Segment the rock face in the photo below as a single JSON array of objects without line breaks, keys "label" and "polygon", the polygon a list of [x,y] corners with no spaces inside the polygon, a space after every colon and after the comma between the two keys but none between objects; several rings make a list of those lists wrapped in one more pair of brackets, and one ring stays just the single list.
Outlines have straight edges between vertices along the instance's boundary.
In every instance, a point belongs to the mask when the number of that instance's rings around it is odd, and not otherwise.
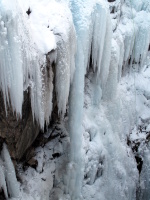
[{"label": "rock face", "polygon": [[0,192],[0,200],[6,200],[3,190],[1,191]]},{"label": "rock face", "polygon": [[19,116],[17,120],[16,114],[12,112],[11,106],[7,108],[7,115],[6,115],[3,98],[2,93],[0,93],[0,141],[1,145],[4,139],[8,146],[9,151],[12,158],[17,159],[21,159],[24,154],[34,141],[39,133],[40,129],[36,121],[33,122],[32,112],[31,110],[30,97],[29,92],[24,92],[24,101],[22,109],[22,119],[19,118]]}]

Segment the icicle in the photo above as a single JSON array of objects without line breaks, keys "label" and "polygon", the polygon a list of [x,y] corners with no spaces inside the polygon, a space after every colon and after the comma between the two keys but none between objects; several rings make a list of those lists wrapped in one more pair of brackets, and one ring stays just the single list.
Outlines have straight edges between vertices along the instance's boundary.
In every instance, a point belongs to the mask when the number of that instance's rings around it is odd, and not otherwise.
[{"label": "icicle", "polygon": [[[135,0],[133,1],[126,1],[126,3],[127,7],[124,7],[122,11],[123,12],[122,17],[123,15],[122,23],[119,27],[117,31],[121,31],[120,32],[120,35],[122,35],[124,39],[124,54],[123,63],[124,61],[123,68],[123,74],[124,76],[127,72],[130,73],[132,65],[135,64],[140,67],[144,64],[147,54],[150,41],[150,33],[149,35],[150,29],[150,18],[148,13],[144,11],[144,6],[146,2],[145,0],[139,1]],[[119,37],[119,32],[117,33]],[[140,69],[135,69],[137,70],[141,69],[139,68]],[[118,43],[120,43],[119,40]]]},{"label": "icicle", "polygon": [[5,197],[8,198],[8,195],[6,183],[4,172],[4,165],[3,167],[4,164],[2,160],[0,158],[0,191],[3,190],[4,192]]},{"label": "icicle", "polygon": [[14,111],[21,115],[22,113],[23,91],[23,72],[21,56],[21,42],[19,37],[18,36],[18,22],[19,24],[17,13],[16,15],[16,10],[10,11],[12,10],[7,9],[7,5],[9,8],[9,3],[7,2],[8,4],[0,2],[0,73],[0,86],[2,90],[4,95],[5,106],[6,108],[6,100],[9,104],[9,97],[10,97],[13,110]]},{"label": "icicle", "polygon": [[121,35],[120,38],[119,37],[117,43],[119,47],[119,58],[118,73],[118,82],[121,78],[122,74],[122,70],[124,55],[124,45],[123,38]]},{"label": "icicle", "polygon": [[143,11],[141,11],[136,17],[134,20],[134,23],[137,24],[137,28],[135,40],[133,56],[134,56],[134,60],[135,62],[140,64],[140,66],[143,66],[144,62],[146,58],[150,41],[150,15]]},{"label": "icicle", "polygon": [[118,54],[119,58],[118,69],[118,81],[120,81],[122,74],[122,70],[124,58],[124,50],[125,52],[124,45],[124,41],[123,37],[120,33],[120,32],[117,31],[115,35],[114,33],[114,38],[116,42],[118,47],[117,46],[118,50],[118,52],[119,56]]},{"label": "icicle", "polygon": [[[32,64],[32,73],[30,74],[32,78],[31,81],[31,101],[32,113],[33,113],[35,118],[40,125],[40,126],[43,130],[44,126],[44,101],[42,101],[43,99],[43,89],[45,88],[42,88],[42,71],[45,66],[43,66],[43,63],[39,63],[42,65],[39,65],[38,61],[36,60],[34,60]],[[38,65],[36,64],[38,63]],[[37,66],[39,67],[36,67]]]},{"label": "icicle", "polygon": [[97,4],[96,7],[96,9],[94,11],[94,16],[92,24],[93,22],[94,24],[93,31],[92,50],[92,60],[94,71],[97,69],[99,75],[100,71],[101,63],[103,54],[103,50],[104,46],[106,32],[107,18],[107,11],[103,8],[101,4]]},{"label": "icicle", "polygon": [[110,16],[108,12],[108,9],[106,13],[107,13],[106,27],[106,31],[104,45],[102,59],[101,66],[100,75],[100,79],[101,85],[103,88],[106,83],[108,77],[109,71],[110,62],[111,56],[111,47],[112,33],[112,29]]},{"label": "icicle", "polygon": [[[17,181],[14,167],[10,157],[9,153],[7,149],[6,144],[3,144],[3,148],[1,154],[1,156],[3,160],[5,169],[4,174],[5,172],[5,177],[7,185],[9,196],[10,194],[10,197],[18,198],[19,196],[20,191],[19,188],[19,183]],[[6,192],[6,187],[5,190]],[[7,192],[6,195],[7,197]]]},{"label": "icicle", "polygon": [[108,80],[106,84],[105,90],[103,92],[103,98],[107,101],[111,100],[115,97],[117,89],[118,77],[118,72],[119,58],[120,54],[119,56],[119,48],[117,43],[113,38],[112,43],[111,59]]},{"label": "icicle", "polygon": [[127,25],[128,28],[125,29],[124,38],[124,59],[123,59],[125,64],[124,65],[124,69],[123,74],[125,74],[127,69],[126,69],[128,65],[128,61],[131,57],[133,51],[135,38],[136,28],[133,23],[134,22],[129,22]]},{"label": "icicle", "polygon": [[75,63],[74,58],[75,60],[76,44],[76,37],[74,27],[72,23],[72,18],[70,15],[70,20],[68,24],[68,34],[60,39],[59,40],[57,44],[57,52],[56,71],[56,79],[55,83],[57,98],[57,102],[59,114],[60,112],[62,116],[65,114],[66,110],[66,106],[68,102],[68,98],[69,94],[71,81],[72,81],[75,67]]}]

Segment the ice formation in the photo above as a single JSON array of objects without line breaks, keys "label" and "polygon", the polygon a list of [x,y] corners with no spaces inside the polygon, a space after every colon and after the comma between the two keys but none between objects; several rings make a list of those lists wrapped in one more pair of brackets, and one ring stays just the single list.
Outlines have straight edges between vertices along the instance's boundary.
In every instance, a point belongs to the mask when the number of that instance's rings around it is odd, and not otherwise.
[{"label": "ice formation", "polygon": [[[139,97],[142,91],[147,98],[143,105],[148,104],[149,96],[143,89],[137,87],[136,77],[144,79],[145,75],[139,76],[145,64],[150,42],[150,3],[146,0],[124,0],[120,0],[110,3],[110,13],[108,3],[104,0],[77,0],[59,1],[51,0],[19,2],[19,5],[8,0],[0,2],[0,87],[3,93],[6,110],[10,104],[18,116],[22,115],[23,92],[29,89],[31,96],[31,103],[33,116],[39,123],[41,128],[44,128],[45,120],[48,126],[53,106],[53,93],[56,92],[57,105],[59,114],[63,117],[66,111],[69,95],[69,129],[70,143],[69,162],[66,168],[66,176],[60,178],[57,173],[54,181],[52,174],[52,170],[49,170],[49,181],[51,178],[58,187],[57,190],[62,190],[60,196],[65,199],[108,200],[114,199],[115,200],[135,200],[137,185],[141,188],[141,199],[147,200],[150,192],[146,189],[150,186],[149,181],[146,177],[150,174],[147,167],[149,164],[149,146],[147,146],[143,159],[145,160],[139,183],[139,175],[133,153],[127,143],[127,139],[135,124],[140,123],[137,119],[143,107],[136,107],[136,104],[143,101],[144,97]],[[5,174],[3,165],[9,170],[13,168],[5,145],[4,145],[0,162],[0,186],[4,191],[6,198],[10,193],[12,197],[18,195],[18,186],[13,188],[11,182],[13,179],[15,184],[14,171],[10,177],[10,184],[6,184],[9,178]],[[30,7],[31,11],[30,16],[24,16],[25,11]],[[37,172],[42,173],[42,163],[37,167]],[[144,113],[141,119],[146,121],[149,115]],[[45,188],[46,194],[43,198],[49,198],[50,193]],[[56,151],[63,151],[58,146]],[[44,171],[48,168],[44,166]]]},{"label": "ice formation", "polygon": [[[106,177],[115,170],[119,175],[114,175],[112,180],[117,181],[119,176],[122,181],[122,189],[118,190],[118,188],[111,189],[105,193],[105,188],[101,194],[101,199],[112,199],[112,190],[115,195],[114,199],[136,199],[136,186],[138,181],[138,177],[136,177],[137,171],[132,155],[127,155],[125,150],[126,146],[126,143],[122,142],[133,127],[136,120],[135,114],[136,114],[134,103],[136,104],[133,91],[133,96],[130,92],[130,98],[132,109],[127,102],[124,105],[122,97],[125,95],[119,93],[118,84],[122,76],[127,74],[127,72],[131,75],[133,70],[140,71],[146,60],[149,44],[150,43],[149,14],[144,11],[135,11],[130,1],[126,1],[122,9],[122,14],[119,25],[116,24],[116,29],[114,32],[112,40],[111,34],[111,25],[109,18],[109,13],[107,16],[107,10],[103,1],[92,2],[76,1],[71,1],[71,7],[77,35],[77,44],[76,69],[73,83],[71,88],[70,103],[70,118],[71,158],[70,169],[71,173],[69,185],[70,185],[70,193],[72,199],[81,198],[79,194],[81,186],[79,182],[82,178],[83,158],[81,148],[83,141],[81,134],[83,132],[82,125],[83,107],[81,104],[83,103],[84,79],[84,74],[91,66],[96,75],[90,77],[93,84],[94,90],[92,89],[94,95],[91,103],[91,107],[89,113],[90,118],[94,114],[95,120],[94,126],[98,127],[94,133],[92,133],[93,126],[91,129],[91,134],[95,135],[93,140],[94,145],[105,146],[110,146],[100,135],[108,131],[108,140],[112,140],[111,136],[114,136],[122,146],[118,146],[112,147],[113,154],[111,156],[115,158],[115,150],[118,158],[118,163],[112,161],[109,163],[110,158],[107,154],[107,150],[111,154],[109,147],[104,154],[108,160],[105,164],[105,171],[102,180],[106,172]],[[102,162],[93,164],[87,168],[86,176],[90,185],[94,184],[100,164],[100,172],[102,169],[101,165],[106,161],[101,158]],[[132,163],[133,170],[131,172],[127,163],[119,159],[116,151],[121,151],[126,160],[130,159],[130,164]],[[101,115],[93,113],[94,107],[99,107],[99,112],[103,111],[101,104],[105,104],[106,110],[102,116],[104,120],[95,117],[96,115],[100,117]],[[90,199],[86,191],[89,191],[90,187],[85,187],[85,199]],[[126,180],[126,174],[132,174],[132,179]],[[114,170],[106,167],[111,165],[111,162],[114,163]],[[102,124],[107,124],[107,130],[102,130]],[[104,151],[105,147],[99,150],[100,151]],[[104,144],[100,143],[100,137]],[[74,179],[75,173],[76,175],[76,182]],[[125,135],[120,135],[122,131]],[[101,180],[96,183],[101,184]],[[74,187],[77,191],[72,191]],[[122,3],[124,2],[117,1],[117,3]],[[95,148],[93,147],[91,147],[91,151]],[[93,154],[90,159],[94,158]],[[109,144],[113,145],[113,141]],[[99,157],[103,157],[100,153]],[[97,99],[95,105],[95,98]],[[92,60],[90,63],[90,57]],[[78,107],[78,113],[76,111]],[[95,198],[100,198],[95,196]]]},{"label": "ice formation", "polygon": [[[70,11],[66,5],[51,1],[45,8],[45,4],[34,3],[31,7],[32,11],[29,18],[27,18],[25,10],[22,10],[24,3],[20,1],[20,7],[16,0],[12,6],[11,1],[4,2],[0,0],[0,14],[1,30],[0,43],[1,47],[0,52],[1,59],[0,60],[0,86],[3,93],[6,110],[7,112],[7,105],[12,107],[13,110],[20,118],[22,114],[23,92],[26,90],[30,90],[31,94],[31,103],[33,116],[37,121],[43,130],[45,121],[48,125],[52,110],[53,84],[53,78],[55,75],[55,87],[57,98],[58,110],[63,116],[66,110],[66,105],[68,101],[69,92],[71,81],[73,77],[74,69],[75,42],[76,40],[74,26],[72,22],[72,17]],[[50,20],[57,14],[57,18],[51,22]],[[57,7],[58,13],[54,12],[53,7]],[[51,69],[54,62],[55,64],[55,69]],[[39,16],[42,16],[43,20],[39,20]]]},{"label": "ice formation", "polygon": [[7,148],[5,143],[3,146],[3,148],[1,153],[0,164],[0,190],[3,189],[6,199],[9,195],[10,198],[19,198],[20,193],[19,184],[17,181],[16,176],[15,170],[11,159]]},{"label": "ice formation", "polygon": [[[83,161],[81,148],[82,146],[82,131],[83,133],[82,125],[83,115],[84,93],[84,77],[91,64],[94,71],[97,72],[97,79],[101,76],[101,85],[105,85],[107,78],[109,69],[111,49],[109,45],[111,42],[111,32],[112,34],[110,19],[110,15],[107,6],[104,1],[90,1],[86,2],[80,0],[76,1],[71,1],[71,8],[77,36],[77,50],[75,62],[76,67],[72,85],[70,93],[69,116],[69,122],[70,128],[69,130],[71,142],[71,160],[69,166],[70,173],[69,182],[69,192],[72,199],[77,199],[83,198],[80,196],[82,184],[84,163]],[[90,64],[90,58],[92,58],[92,62]],[[107,54],[107,59],[105,58]]]},{"label": "ice formation", "polygon": [[123,61],[123,74],[130,71],[132,64],[136,64],[137,65],[136,70],[140,70],[143,65],[144,65],[145,59],[146,59],[150,41],[150,33],[149,35],[150,27],[150,18],[149,13],[145,11],[144,6],[146,3],[146,1],[125,1],[125,3],[122,7],[122,12],[121,23],[119,24],[115,33],[116,41],[118,36],[122,35],[123,37],[123,44],[124,48],[123,51],[122,50],[122,45],[120,51],[122,52],[124,51],[124,55],[120,56]]},{"label": "ice formation", "polygon": [[8,198],[8,195],[6,183],[4,172],[3,162],[0,158],[0,181],[1,179],[0,184],[0,191],[3,190],[4,192],[5,197]]}]

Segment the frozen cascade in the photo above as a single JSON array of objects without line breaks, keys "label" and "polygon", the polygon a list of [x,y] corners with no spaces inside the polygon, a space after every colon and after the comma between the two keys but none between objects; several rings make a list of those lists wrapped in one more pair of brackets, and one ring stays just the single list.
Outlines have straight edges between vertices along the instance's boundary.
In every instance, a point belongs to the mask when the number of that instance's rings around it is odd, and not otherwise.
[{"label": "frozen cascade", "polygon": [[[111,40],[111,30],[109,13],[107,5],[105,1],[90,1],[86,2],[81,0],[75,1],[71,0],[71,8],[77,36],[77,51],[76,55],[75,64],[76,68],[74,77],[70,92],[69,117],[70,132],[71,144],[71,150],[70,163],[68,168],[69,174],[68,191],[71,195],[71,199],[81,199],[81,189],[83,176],[84,162],[82,156],[82,134],[83,130],[82,125],[83,114],[84,92],[84,76],[90,65],[90,54],[92,57],[92,62],[93,70],[97,72],[97,76],[101,75],[102,79],[101,85],[104,85],[107,79],[109,68],[110,60],[110,56],[111,50],[109,45]],[[106,54],[108,59],[105,63],[106,58]]]},{"label": "frozen cascade", "polygon": [[4,191],[5,197],[8,198],[8,193],[10,197],[14,198],[18,198],[20,194],[19,185],[19,183],[17,182],[15,170],[9,154],[8,150],[6,146],[6,144],[4,144],[3,147],[1,154],[0,163],[0,190],[3,189]]},{"label": "frozen cascade", "polygon": [[[2,47],[0,50],[0,87],[4,94],[5,106],[10,105],[13,107],[13,111],[21,115],[23,96],[23,91],[29,89],[31,96],[32,112],[34,117],[43,129],[45,121],[48,125],[52,109],[53,87],[56,89],[56,96],[59,113],[63,116],[66,110],[66,105],[68,101],[69,90],[70,92],[69,107],[69,122],[71,145],[70,162],[68,166],[68,182],[65,183],[65,192],[70,194],[71,199],[104,200],[135,200],[138,181],[138,172],[136,166],[136,162],[130,147],[127,146],[127,137],[133,127],[135,120],[134,93],[133,88],[128,86],[128,80],[133,85],[132,63],[138,69],[142,68],[145,61],[150,40],[150,20],[148,6],[149,2],[145,0],[132,0],[133,6],[130,0],[118,1],[114,2],[121,2],[122,6],[121,15],[112,37],[111,22],[107,4],[105,0],[70,0],[70,5],[73,17],[73,23],[71,13],[67,4],[62,0],[53,1],[55,0],[36,1],[32,0],[31,7],[32,12],[29,18],[25,17],[20,10],[17,15],[16,8],[18,12],[17,3],[13,3],[9,0],[5,1],[0,1],[0,44]],[[18,192],[18,186],[13,188],[11,183],[7,184],[11,180],[6,179],[5,169],[12,170],[12,164],[9,158],[6,145],[4,145],[0,162],[0,186],[4,191],[6,198],[10,192],[15,197]],[[149,149],[145,153],[143,169],[140,180],[141,187],[145,200],[149,195],[149,180],[144,178],[150,174],[148,169],[149,161]],[[124,75],[129,71],[129,77],[122,77],[122,65],[123,67]],[[13,172],[11,178],[16,183],[15,176]],[[44,22],[37,20],[40,15]],[[89,91],[84,92],[84,87],[87,87]],[[22,9],[24,1],[20,1]],[[49,36],[51,39],[46,45]],[[49,190],[46,196],[49,199]],[[41,37],[44,41],[41,45]],[[85,80],[85,73],[88,78]],[[56,84],[53,86],[54,79]],[[40,30],[44,29],[45,33]],[[41,180],[42,174],[39,175]],[[74,61],[75,51],[76,56]],[[38,34],[41,33],[42,37]],[[85,108],[83,108],[85,102]]]},{"label": "frozen cascade", "polygon": [[[117,28],[117,29],[114,35],[117,41],[119,36],[119,39],[121,34],[123,37],[123,43],[122,41],[123,46],[120,46],[122,52],[124,52],[124,56],[120,56],[121,60],[122,58],[124,63],[123,66],[123,74],[125,74],[131,70],[132,64],[138,64],[139,66],[137,70],[140,70],[143,65],[144,65],[145,59],[146,59],[150,41],[150,18],[149,14],[146,10],[145,12],[144,6],[147,1],[139,1],[135,0],[133,1],[127,0],[123,6],[122,7],[122,13],[121,22]],[[130,68],[128,66],[129,64]],[[121,48],[123,47],[124,49]]]}]

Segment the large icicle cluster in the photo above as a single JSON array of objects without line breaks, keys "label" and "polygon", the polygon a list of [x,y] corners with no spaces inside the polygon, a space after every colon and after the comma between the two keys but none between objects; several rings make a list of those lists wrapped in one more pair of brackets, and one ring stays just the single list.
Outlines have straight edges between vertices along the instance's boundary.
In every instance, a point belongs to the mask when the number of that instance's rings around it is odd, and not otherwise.
[{"label": "large icicle cluster", "polygon": [[7,1],[5,5],[4,2],[0,1],[0,86],[3,92],[4,96],[5,108],[6,106],[6,102],[10,103],[9,102],[9,98],[10,96],[12,106],[15,111],[21,115],[22,104],[23,100],[23,70],[22,63],[21,46],[22,42],[19,37],[20,31],[18,25],[19,22],[18,17],[15,12],[11,12],[10,7],[11,5],[14,10],[15,10],[15,2],[14,5],[13,5]]},{"label": "large icicle cluster", "polygon": [[[68,100],[70,85],[74,71],[74,67],[75,43],[76,39],[71,13],[66,4],[61,4],[51,0],[47,5],[37,2],[32,1],[31,7],[32,11],[29,18],[27,17],[26,10],[23,10],[24,2],[18,1],[13,2],[9,1],[0,1],[0,87],[3,93],[6,111],[7,111],[7,106],[11,106],[14,112],[21,117],[22,113],[22,104],[24,99],[23,95],[25,90],[29,90],[31,94],[31,103],[33,116],[40,125],[41,128],[44,128],[45,120],[48,125],[51,114],[53,105],[52,106],[53,88],[53,78],[55,75],[55,86],[58,109],[60,113],[64,114],[66,110],[66,105]],[[57,7],[57,13],[52,9]],[[51,66],[55,63],[55,68]],[[39,20],[39,15],[42,16]]]},{"label": "large icicle cluster", "polygon": [[[136,65],[136,70],[140,70],[141,66],[143,66],[144,63],[147,56],[147,54],[150,42],[150,16],[148,12],[148,5],[149,5],[148,1],[144,0],[141,1],[135,0],[134,1],[126,0],[124,4],[122,5],[121,9],[122,11],[120,19],[120,22],[118,26],[116,24],[116,30],[114,34],[114,39],[116,40],[118,47],[117,46],[119,52],[118,57],[119,55],[118,59],[121,59],[119,63],[120,73],[122,70],[122,65],[123,67],[123,74],[127,74],[126,73],[131,71],[131,67],[133,64]],[[120,6],[120,1],[116,1],[116,8],[120,9],[119,4]],[[116,9],[115,12],[117,12]],[[121,73],[119,76],[120,77]]]},{"label": "large icicle cluster", "polygon": [[0,57],[1,55],[0,64],[0,86],[3,93],[6,110],[7,110],[7,104],[12,107],[13,111],[21,116],[22,114],[23,93],[30,85],[31,91],[31,100],[33,115],[40,124],[42,129],[44,122],[44,117],[42,101],[42,68],[44,68],[45,58],[41,56],[36,49],[36,47],[31,41],[31,40],[25,19],[25,17],[21,11],[20,12],[16,0],[12,6],[10,1],[5,2],[1,1],[0,11],[1,19],[0,18],[1,26],[1,31],[0,42],[1,48]]}]

